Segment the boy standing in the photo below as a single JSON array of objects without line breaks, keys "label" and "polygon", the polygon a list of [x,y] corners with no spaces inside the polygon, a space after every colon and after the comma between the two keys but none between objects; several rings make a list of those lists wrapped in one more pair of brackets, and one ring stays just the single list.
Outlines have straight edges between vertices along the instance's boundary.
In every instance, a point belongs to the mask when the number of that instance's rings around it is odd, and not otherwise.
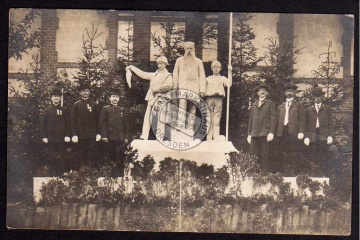
[{"label": "boy standing", "polygon": [[121,146],[128,143],[129,135],[129,120],[127,116],[126,112],[124,108],[118,106],[120,94],[118,89],[112,89],[109,94],[110,105],[107,106],[102,109],[100,117],[100,131],[104,145],[105,155],[105,159],[106,163],[114,162],[120,165],[120,177],[124,177],[124,161],[125,155],[121,154],[117,154],[116,149]]},{"label": "boy standing", "polygon": [[328,150],[327,145],[332,144],[333,140],[334,130],[334,124],[332,115],[332,111],[331,107],[323,103],[323,96],[324,94],[321,87],[315,87],[312,92],[312,95],[314,99],[314,103],[306,109],[305,116],[305,136],[304,143],[306,146],[310,146],[310,149],[313,154],[313,160],[316,161],[316,167],[320,170],[314,174],[324,175],[327,176],[327,172],[326,169],[329,169],[329,163],[325,161],[327,160]]},{"label": "boy standing", "polygon": [[276,110],[274,102],[268,99],[267,98],[268,92],[268,88],[265,83],[261,82],[258,87],[257,94],[260,97],[252,104],[248,128],[248,135],[247,140],[250,145],[250,155],[257,155],[260,165],[262,172],[268,172],[269,164],[269,142],[273,140],[276,126]]},{"label": "boy standing", "polygon": [[60,105],[61,97],[61,91],[58,89],[53,89],[51,93],[51,97],[52,105],[47,108],[44,112],[41,124],[41,131],[42,141],[47,145],[48,157],[49,155],[48,163],[54,168],[54,172],[58,175],[62,174],[65,171],[67,163],[63,160],[67,158],[64,155],[66,151],[65,142],[70,142],[70,124],[68,111]]},{"label": "boy standing", "polygon": [[90,88],[88,84],[80,84],[79,88],[80,92],[81,100],[75,102],[72,109],[71,120],[71,124],[72,142],[78,144],[80,157],[79,158],[80,162],[78,167],[84,166],[88,166],[90,167],[94,165],[95,147],[95,141],[100,141],[101,137],[99,129],[99,112],[98,105],[93,101],[89,100],[90,94]]},{"label": "boy standing", "polygon": [[[211,117],[210,121],[209,132],[208,130],[207,140],[215,140],[219,137],[220,133],[220,122],[222,113],[223,99],[225,96],[225,92],[224,87],[231,87],[232,83],[232,76],[230,73],[230,78],[228,79],[225,77],[220,75],[221,67],[221,63],[218,61],[212,61],[211,68],[213,72],[213,75],[206,78],[205,100],[209,108],[210,112],[210,117]],[[232,69],[230,65],[227,69],[231,72]]]},{"label": "boy standing", "polygon": [[301,146],[300,141],[304,138],[305,122],[305,110],[303,104],[295,99],[295,92],[297,87],[294,83],[289,82],[284,84],[284,93],[286,98],[285,102],[278,106],[277,111],[277,116],[278,122],[276,135],[279,140],[279,148],[283,156],[283,161],[278,163],[276,167],[282,168],[280,167],[283,166],[283,172],[284,176],[294,176],[299,172],[296,170],[299,170],[296,166],[295,160],[298,160],[296,154],[299,150]]}]

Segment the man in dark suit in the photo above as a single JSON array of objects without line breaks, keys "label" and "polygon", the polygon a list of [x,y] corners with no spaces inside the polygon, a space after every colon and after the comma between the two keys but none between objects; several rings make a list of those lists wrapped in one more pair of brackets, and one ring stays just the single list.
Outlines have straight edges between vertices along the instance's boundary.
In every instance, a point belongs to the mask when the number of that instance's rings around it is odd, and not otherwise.
[{"label": "man in dark suit", "polygon": [[300,161],[297,157],[297,152],[302,148],[302,142],[299,141],[304,138],[305,124],[305,109],[302,103],[295,99],[295,93],[297,86],[290,82],[284,85],[284,93],[286,98],[285,102],[278,106],[277,111],[277,117],[278,121],[276,135],[279,141],[279,148],[283,156],[282,161],[276,164],[278,169],[283,167],[283,172],[284,176],[294,176],[299,173],[298,164],[294,161]]},{"label": "man in dark suit", "polygon": [[46,151],[48,156],[47,163],[52,171],[55,175],[59,175],[63,173],[68,165],[65,161],[66,157],[65,158],[66,151],[65,142],[70,142],[70,123],[69,114],[66,108],[65,108],[60,105],[61,98],[62,92],[58,89],[53,89],[51,93],[51,97],[52,105],[47,108],[44,112],[42,119],[41,126],[41,132],[42,142],[46,144],[47,148]]},{"label": "man in dark suit", "polygon": [[79,160],[78,167],[85,166],[93,167],[95,163],[95,152],[96,142],[101,140],[99,125],[99,109],[97,104],[93,101],[89,100],[90,94],[90,88],[88,84],[80,84],[79,88],[80,92],[81,100],[75,102],[72,109],[71,120],[71,124],[72,142],[78,145]]},{"label": "man in dark suit", "polygon": [[104,147],[105,159],[106,163],[114,162],[120,166],[120,172],[116,175],[122,177],[124,176],[125,155],[124,154],[125,149],[117,153],[117,148],[125,147],[123,145],[128,143],[129,135],[129,121],[126,110],[122,107],[118,106],[120,95],[119,90],[113,88],[109,93],[110,105],[103,108],[101,112],[100,119],[100,130]]},{"label": "man in dark suit", "polygon": [[274,102],[267,98],[268,92],[268,88],[265,83],[261,82],[258,87],[257,94],[260,97],[252,104],[248,128],[248,135],[247,140],[250,145],[250,154],[255,155],[258,157],[260,165],[262,171],[268,172],[269,168],[269,142],[273,140],[276,126],[276,108]]},{"label": "man in dark suit", "polygon": [[332,144],[333,140],[334,132],[334,125],[331,107],[323,103],[323,96],[324,94],[321,87],[315,87],[312,92],[312,95],[314,99],[314,103],[306,109],[305,116],[305,137],[304,142],[306,146],[310,146],[310,150],[312,153],[312,160],[315,161],[315,169],[318,169],[318,171],[315,170],[312,174],[316,174],[322,176],[328,176],[327,169],[329,169],[328,154],[328,146],[326,145]]}]

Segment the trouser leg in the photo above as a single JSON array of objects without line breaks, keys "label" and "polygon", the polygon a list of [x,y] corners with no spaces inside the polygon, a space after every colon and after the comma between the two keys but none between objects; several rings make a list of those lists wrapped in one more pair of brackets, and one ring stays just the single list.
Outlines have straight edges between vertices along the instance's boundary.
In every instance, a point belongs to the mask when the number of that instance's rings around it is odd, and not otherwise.
[{"label": "trouser leg", "polygon": [[268,172],[269,166],[269,144],[264,136],[260,139],[261,153],[261,168],[264,172]]},{"label": "trouser leg", "polygon": [[188,103],[186,99],[179,99],[178,104],[179,102],[179,106],[178,119],[178,125],[180,129],[185,129],[186,127],[186,123],[187,119],[185,114],[184,116],[184,112],[186,113]]},{"label": "trouser leg", "polygon": [[48,156],[47,163],[49,167],[50,172],[57,176],[62,174],[64,171],[66,162],[65,161],[66,157],[65,144],[61,142],[52,142],[48,143]]},{"label": "trouser leg", "polygon": [[259,165],[260,168],[260,156],[261,158],[260,149],[260,141],[259,137],[252,137],[251,143],[250,146],[250,155],[253,155],[257,157],[257,162]]},{"label": "trouser leg", "polygon": [[106,143],[103,143],[105,152],[105,164],[110,164],[112,162],[116,162],[116,153],[117,141],[114,141],[110,140]]},{"label": "trouser leg", "polygon": [[214,115],[214,104],[213,98],[209,97],[206,98],[206,103],[208,107],[210,116],[210,121],[208,126],[207,139],[208,140],[213,140],[213,131]]},{"label": "trouser leg", "polygon": [[196,113],[196,106],[193,102],[189,101],[187,102],[189,103],[187,103],[190,115],[188,116],[187,121],[188,122],[186,128],[187,129],[194,130],[195,117]]},{"label": "trouser leg", "polygon": [[93,138],[89,139],[79,139],[79,143],[78,141],[79,147],[79,164],[80,162],[79,167],[85,166],[92,167],[94,166],[95,145],[96,141],[95,142],[95,136],[93,140]]},{"label": "trouser leg", "polygon": [[221,97],[218,97],[214,99],[215,101],[213,123],[213,137],[215,141],[219,136],[220,134],[220,124],[222,112],[223,100]]},{"label": "trouser leg", "polygon": [[143,122],[142,133],[140,137],[141,138],[145,140],[148,140],[149,136],[150,127],[152,119],[151,116],[151,107],[148,103],[146,110]]},{"label": "trouser leg", "polygon": [[87,164],[85,164],[89,167],[93,167],[95,164],[95,153],[96,143],[95,139],[89,139],[88,144],[87,150],[88,154],[87,159]]},{"label": "trouser leg", "polygon": [[267,140],[266,142],[266,137],[253,137],[251,141],[250,150],[250,154],[258,157],[258,163],[260,167],[261,170],[265,172],[268,172],[269,160],[269,148]]}]

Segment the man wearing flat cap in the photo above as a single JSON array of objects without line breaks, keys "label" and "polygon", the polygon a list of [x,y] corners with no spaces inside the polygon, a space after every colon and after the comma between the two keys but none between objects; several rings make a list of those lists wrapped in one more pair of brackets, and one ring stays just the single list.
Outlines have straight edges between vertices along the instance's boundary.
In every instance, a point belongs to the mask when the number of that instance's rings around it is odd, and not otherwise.
[{"label": "man wearing flat cap", "polygon": [[[173,72],[173,76],[174,84],[173,89],[188,90],[200,95],[200,97],[205,97],[206,79],[203,63],[202,60],[196,57],[195,52],[195,42],[188,41],[184,43],[184,48],[185,52],[184,56],[178,58],[176,61]],[[189,101],[182,97],[179,101],[179,108],[186,110],[193,115],[189,115],[187,121],[183,121],[189,123],[184,126],[188,129],[193,130],[194,122],[194,118],[190,116],[196,115],[196,107],[193,102]],[[179,120],[183,117],[179,116]]]},{"label": "man wearing flat cap", "polygon": [[88,166],[90,167],[95,165],[95,152],[96,142],[101,140],[99,125],[99,117],[100,117],[98,105],[93,101],[89,99],[90,95],[90,88],[89,84],[81,83],[79,88],[81,99],[73,104],[71,118],[71,126],[72,142],[78,145],[79,162],[77,167]]},{"label": "man wearing flat cap", "polygon": [[312,96],[314,100],[314,103],[306,109],[305,116],[305,135],[304,144],[310,147],[310,150],[313,154],[313,160],[317,166],[318,171],[315,171],[316,174],[326,176],[329,163],[326,162],[328,153],[328,149],[327,145],[331,145],[333,141],[334,131],[334,125],[331,107],[323,103],[324,92],[323,92],[321,87],[315,86],[312,92]]},{"label": "man wearing flat cap", "polygon": [[100,131],[104,148],[105,163],[109,163],[114,162],[120,166],[120,172],[115,176],[124,177],[125,156],[121,152],[117,153],[116,149],[121,147],[128,143],[129,137],[129,121],[126,110],[125,108],[118,106],[120,98],[120,93],[118,89],[111,89],[108,94],[110,102],[110,105],[104,107],[101,112],[100,119]]},{"label": "man wearing flat cap", "polygon": [[70,142],[70,123],[69,114],[66,108],[62,107],[60,103],[62,94],[60,89],[54,88],[51,93],[51,100],[52,104],[45,110],[42,119],[41,126],[41,130],[42,142],[46,144],[47,148],[48,157],[47,162],[49,164],[50,168],[55,175],[59,175],[65,172],[68,164],[64,162],[66,151],[65,142]]},{"label": "man wearing flat cap", "polygon": [[268,87],[265,82],[261,82],[257,89],[257,94],[259,98],[252,104],[248,128],[248,135],[247,140],[250,145],[250,154],[258,157],[260,167],[263,172],[269,172],[269,142],[273,141],[275,132],[276,124],[276,110],[275,103],[271,100],[267,98],[268,92]]},{"label": "man wearing flat cap", "polygon": [[286,99],[286,101],[278,106],[277,111],[277,117],[278,121],[276,135],[279,141],[279,148],[282,154],[283,154],[282,159],[284,161],[280,161],[275,165],[279,167],[283,166],[283,172],[284,176],[296,176],[299,171],[298,166],[296,154],[299,150],[302,145],[302,139],[304,138],[305,124],[305,109],[302,102],[295,100],[295,93],[297,86],[291,82],[286,82],[283,88]]},{"label": "man wearing flat cap", "polygon": [[[155,121],[155,117],[151,115],[151,110],[158,97],[167,92],[170,91],[173,85],[173,78],[171,72],[170,74],[166,68],[168,64],[168,60],[165,56],[161,56],[156,59],[156,61],[159,69],[154,72],[145,72],[136,67],[132,65],[126,67],[126,71],[132,71],[141,78],[146,80],[150,80],[150,86],[145,99],[148,102],[147,107],[145,114],[144,119],[142,130],[142,133],[139,139],[148,140],[149,136],[150,126],[153,122],[153,117]],[[160,122],[156,119],[157,123],[157,128],[161,128],[161,131],[164,132],[165,124]]]}]

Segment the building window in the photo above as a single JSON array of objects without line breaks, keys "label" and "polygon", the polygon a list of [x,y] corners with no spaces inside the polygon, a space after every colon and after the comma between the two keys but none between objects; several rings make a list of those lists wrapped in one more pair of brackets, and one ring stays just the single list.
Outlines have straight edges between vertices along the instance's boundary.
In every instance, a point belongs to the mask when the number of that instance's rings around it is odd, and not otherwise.
[{"label": "building window", "polygon": [[209,23],[204,23],[203,28],[202,54],[202,58],[203,62],[211,62],[217,59],[218,45],[218,24],[213,22]]},{"label": "building window", "polygon": [[177,22],[165,21],[156,21],[151,22],[151,33],[150,37],[151,41],[150,50],[150,61],[155,61],[158,56],[163,55],[167,57],[169,61],[173,60],[182,55],[179,51],[182,47],[182,43],[184,42],[185,36],[185,22]]},{"label": "building window", "polygon": [[118,30],[117,51],[117,58],[126,62],[131,62],[133,59],[133,40],[134,42],[133,35],[133,21],[129,20],[120,20],[122,21],[118,21]]}]

